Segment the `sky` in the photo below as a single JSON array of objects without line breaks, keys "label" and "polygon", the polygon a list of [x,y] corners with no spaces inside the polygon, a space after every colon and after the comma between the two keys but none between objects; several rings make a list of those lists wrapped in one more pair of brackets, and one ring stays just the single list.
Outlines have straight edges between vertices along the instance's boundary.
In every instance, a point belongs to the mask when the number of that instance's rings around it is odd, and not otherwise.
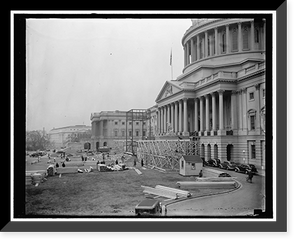
[{"label": "sky", "polygon": [[171,79],[170,53],[172,49],[173,80],[182,74],[183,64],[183,49],[181,42],[184,33],[192,24],[190,19],[64,19],[26,19],[26,124],[27,130],[40,130],[44,128],[48,131],[54,128],[80,124],[91,125],[90,115],[95,112],[120,110],[127,111],[131,109],[146,109],[156,104],[155,100],[166,81]]}]

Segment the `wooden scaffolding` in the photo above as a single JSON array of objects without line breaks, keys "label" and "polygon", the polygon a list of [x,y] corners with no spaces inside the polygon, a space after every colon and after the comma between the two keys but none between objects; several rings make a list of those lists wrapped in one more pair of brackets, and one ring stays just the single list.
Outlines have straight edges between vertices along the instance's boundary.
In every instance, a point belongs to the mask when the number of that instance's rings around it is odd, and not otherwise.
[{"label": "wooden scaffolding", "polygon": [[175,170],[179,169],[179,160],[182,155],[200,155],[200,145],[199,140],[193,140],[190,139],[186,140],[142,140],[138,141],[138,158],[143,159],[145,164],[165,169],[170,169]]}]

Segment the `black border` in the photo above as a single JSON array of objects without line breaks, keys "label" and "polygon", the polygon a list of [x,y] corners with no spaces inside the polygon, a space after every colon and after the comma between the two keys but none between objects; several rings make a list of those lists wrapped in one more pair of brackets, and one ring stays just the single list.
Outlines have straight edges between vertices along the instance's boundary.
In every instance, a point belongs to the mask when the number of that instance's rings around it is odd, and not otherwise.
[{"label": "black border", "polygon": [[[20,222],[14,221],[10,221],[10,205],[6,215],[4,223],[2,231],[79,231],[86,232],[99,231],[130,232],[134,231],[143,232],[161,232],[180,231],[184,232],[201,231],[221,231],[225,232],[240,231],[250,231],[254,232],[269,231],[286,231],[287,227],[286,214],[287,216],[287,193],[286,189],[287,185],[287,174],[286,164],[286,147],[287,143],[286,138],[286,85],[287,72],[286,67],[287,62],[286,55],[287,45],[286,38],[287,4],[285,0],[280,7],[276,8],[277,18],[277,34],[276,38],[277,44],[277,70],[279,66],[281,71],[276,73],[277,79],[277,115],[276,142],[277,146],[276,150],[280,148],[280,154],[277,154],[276,165],[277,163],[277,198],[276,202],[277,210],[276,216],[278,221],[268,221],[232,222],[228,221],[220,223],[213,221],[194,222],[184,221],[168,221],[160,222],[153,221],[149,222],[131,221],[76,222],[72,221],[36,222],[24,221]],[[14,19],[14,26],[15,30],[14,35],[15,44],[14,53],[14,71],[15,75],[14,84],[14,117],[14,135],[19,135],[14,140],[14,151],[15,167],[14,178],[18,180],[14,185],[14,190],[15,194],[14,199],[16,217],[24,217],[24,206],[25,194],[22,188],[18,183],[25,183],[24,166],[19,164],[17,168],[16,162],[23,162],[23,154],[17,154],[24,151],[25,143],[24,137],[25,125],[24,121],[26,108],[25,105],[26,77],[21,74],[25,74],[26,62],[24,58],[25,50],[25,29],[25,19],[28,15],[18,15]],[[266,78],[267,86],[272,86],[272,62],[266,63]],[[269,113],[267,116],[267,132],[272,132],[272,118]],[[272,93],[268,91],[273,91],[268,89],[266,96],[267,100],[266,105],[272,105]],[[272,146],[268,143],[266,159],[272,159]],[[84,17],[82,15],[61,15],[58,17],[73,18]],[[50,18],[47,16],[38,14],[29,16],[32,18]],[[267,171],[271,171],[270,179],[266,180],[267,183],[272,183],[272,169],[268,168]],[[183,18],[193,18],[198,15],[185,15],[179,15]],[[117,18],[123,18],[128,16],[123,14],[112,15]],[[272,142],[272,135],[267,133],[266,137],[269,142]],[[271,47],[272,42],[267,36],[267,42],[269,47]],[[266,52],[267,57],[272,57],[271,52]],[[168,18],[178,18],[178,16],[169,15]],[[270,30],[269,22],[267,21],[267,30]],[[267,203],[267,206],[272,207],[272,203]],[[269,185],[267,192],[273,187]],[[94,15],[95,18],[99,18],[99,15]],[[129,14],[128,17],[136,17]],[[10,191],[8,194],[8,201],[10,196]],[[280,179],[278,174],[280,171]]]}]

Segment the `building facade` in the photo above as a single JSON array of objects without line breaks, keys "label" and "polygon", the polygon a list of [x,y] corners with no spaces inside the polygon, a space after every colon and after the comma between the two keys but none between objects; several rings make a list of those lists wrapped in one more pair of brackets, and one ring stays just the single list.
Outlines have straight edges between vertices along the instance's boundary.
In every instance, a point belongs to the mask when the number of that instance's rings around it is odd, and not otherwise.
[{"label": "building facade", "polygon": [[162,138],[168,133],[169,124],[174,133],[184,138],[193,135],[200,136],[201,150],[201,156],[207,160],[211,158],[218,158],[222,161],[229,160],[237,162],[254,164],[258,167],[265,168],[265,128],[264,124],[265,118],[265,19],[200,19],[192,21],[192,25],[185,33],[182,39],[182,43],[184,51],[184,65],[183,72],[176,80],[166,81],[156,99],[157,113],[157,136]]},{"label": "building facade", "polygon": [[[134,140],[144,139],[149,136],[156,139],[178,139],[178,137],[187,139],[191,136],[200,136],[200,156],[208,160],[212,158],[219,158],[222,162],[226,160],[242,163],[254,164],[259,168],[265,169],[265,32],[265,19],[192,19],[192,26],[183,34],[182,43],[184,54],[184,66],[182,74],[175,80],[165,82],[155,101],[155,105],[148,109],[151,115],[145,125],[137,125],[136,132],[131,132],[128,124],[127,132],[130,137],[133,133]],[[126,112],[115,111],[95,113],[91,114],[92,128],[92,149],[96,150],[100,146],[111,146],[114,140],[126,139]]]},{"label": "building facade", "polygon": [[92,126],[91,149],[96,151],[100,147],[114,147],[114,141],[118,140],[125,141],[127,136],[128,141],[133,138],[134,142],[135,141],[142,139],[146,136],[147,127],[146,126],[147,121],[141,122],[143,121],[131,121],[128,117],[126,126],[126,111],[121,111],[115,110],[117,111],[103,111],[96,113],[92,113],[90,118]]},{"label": "building facade", "polygon": [[71,137],[81,133],[85,133],[91,130],[91,128],[90,126],[82,125],[76,125],[72,126],[69,126],[57,128],[53,128],[49,133],[50,141],[54,148],[57,148],[66,147],[69,142],[71,141]]}]

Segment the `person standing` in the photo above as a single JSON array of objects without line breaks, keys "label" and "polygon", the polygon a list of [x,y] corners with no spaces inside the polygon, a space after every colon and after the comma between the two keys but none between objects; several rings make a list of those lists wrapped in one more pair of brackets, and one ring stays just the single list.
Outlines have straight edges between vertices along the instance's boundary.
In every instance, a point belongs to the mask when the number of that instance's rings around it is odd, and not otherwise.
[{"label": "person standing", "polygon": [[252,171],[248,171],[247,175],[248,173],[248,175],[246,179],[246,181],[252,183],[253,174]]}]

